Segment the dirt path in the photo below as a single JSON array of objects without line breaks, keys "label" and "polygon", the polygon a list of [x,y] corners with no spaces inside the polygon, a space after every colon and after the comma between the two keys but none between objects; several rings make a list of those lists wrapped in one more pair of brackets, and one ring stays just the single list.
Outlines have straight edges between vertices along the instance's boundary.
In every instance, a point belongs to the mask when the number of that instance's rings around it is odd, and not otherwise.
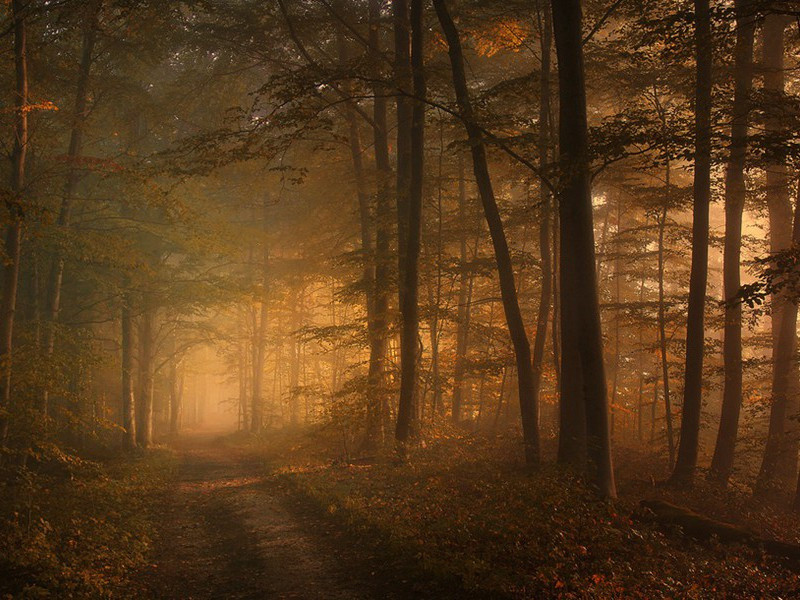
[{"label": "dirt path", "polygon": [[176,486],[163,508],[156,563],[148,587],[153,597],[168,599],[245,599],[280,598],[295,599],[440,598],[464,598],[455,587],[416,577],[406,564],[396,564],[372,544],[360,542],[292,495],[273,478],[264,476],[264,467],[246,455],[236,453],[211,436],[193,436],[179,446],[180,465]]}]

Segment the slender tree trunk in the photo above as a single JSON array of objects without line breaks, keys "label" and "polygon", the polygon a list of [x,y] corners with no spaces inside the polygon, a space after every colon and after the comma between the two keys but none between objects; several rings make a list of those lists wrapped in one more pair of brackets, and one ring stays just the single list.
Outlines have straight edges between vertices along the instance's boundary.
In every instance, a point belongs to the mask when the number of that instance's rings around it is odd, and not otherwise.
[{"label": "slender tree trunk", "polygon": [[[552,293],[552,270],[550,228],[551,224],[551,201],[550,192],[541,181],[539,187],[540,199],[539,248],[541,264],[541,286],[536,328],[534,339],[532,361],[533,397],[537,410],[540,405],[539,398],[543,368],[545,345],[547,334]],[[539,156],[539,167],[542,172],[546,170],[548,162],[549,137],[550,90],[552,30],[551,16],[548,1],[540,7],[542,36],[541,41],[541,62],[538,146]]]},{"label": "slender tree trunk", "polygon": [[610,434],[613,440],[615,432],[615,417],[617,409],[619,386],[620,351],[621,319],[621,254],[619,246],[619,238],[621,231],[621,204],[617,197],[617,215],[613,280],[614,282],[614,300],[615,304],[614,313],[614,365],[612,383],[612,389],[610,407]]},{"label": "slender tree trunk", "polygon": [[[784,305],[781,317],[774,362],[772,388],[772,404],[770,416],[770,426],[763,459],[755,490],[757,494],[764,494],[775,488],[780,469],[781,453],[786,451],[786,436],[785,432],[788,413],[788,402],[787,398],[790,393],[792,366],[795,359],[797,332],[797,316],[798,308],[796,303],[787,301]],[[794,211],[793,237],[792,241],[796,246],[800,241],[800,203]]]},{"label": "slender tree trunk", "polygon": [[11,221],[7,227],[5,238],[2,297],[0,297],[0,362],[3,367],[0,382],[2,393],[0,397],[0,440],[5,441],[8,433],[8,417],[2,413],[10,409],[11,392],[13,333],[20,265],[23,210],[23,194],[25,183],[25,169],[28,146],[28,89],[26,29],[25,13],[27,4],[22,0],[12,0],[11,4],[14,27],[14,54],[16,87],[14,97],[14,137],[11,158],[11,175],[10,188],[12,197],[6,200],[7,207]]},{"label": "slender tree trunk", "polygon": [[[82,153],[84,129],[88,115],[88,86],[98,26],[98,20],[102,2],[95,0],[90,9],[91,13],[88,19],[84,33],[81,60],[78,73],[74,112],[74,116],[67,155],[68,172],[63,191],[57,219],[57,226],[62,230],[70,227],[74,193],[79,180],[79,170],[75,164]],[[48,324],[44,332],[44,349],[47,359],[53,355],[55,342],[55,326],[58,321],[60,309],[61,291],[65,261],[62,251],[52,261],[48,278],[46,291],[47,295],[46,305]],[[40,410],[47,416],[49,399],[49,390],[44,388],[40,401]]]},{"label": "slender tree trunk", "polygon": [[411,139],[412,123],[412,104],[408,91],[413,89],[411,62],[409,14],[408,0],[392,0],[394,39],[394,76],[398,92],[396,96],[396,202],[397,224],[398,283],[399,304],[402,305],[405,288],[405,267],[408,237],[408,220],[411,184],[412,143]]},{"label": "slender tree trunk", "polygon": [[482,133],[475,121],[465,73],[463,52],[458,32],[444,0],[434,0],[434,6],[447,41],[454,87],[461,118],[465,125],[471,149],[474,173],[493,245],[505,315],[515,355],[518,376],[519,396],[524,438],[526,462],[531,465],[539,463],[539,437],[538,410],[535,402],[530,348],[518,300],[513,268],[501,217],[496,202],[489,172],[485,146]]},{"label": "slender tree trunk", "polygon": [[675,447],[670,388],[670,381],[667,348],[666,323],[665,280],[665,250],[664,237],[671,193],[670,189],[671,181],[671,166],[667,160],[666,171],[666,183],[665,202],[660,213],[658,223],[658,317],[659,341],[661,368],[661,374],[663,385],[663,396],[665,412],[665,428],[668,448],[669,468],[672,469],[675,461]]},{"label": "slender tree trunk", "polygon": [[136,404],[137,412],[137,442],[140,447],[146,448],[152,445],[153,439],[153,403],[154,397],[153,392],[154,330],[154,323],[155,309],[150,298],[144,297],[143,302],[143,309],[139,325],[139,389],[138,400]]},{"label": "slender tree trunk", "polygon": [[[389,294],[391,275],[390,255],[391,217],[391,180],[392,172],[389,155],[386,92],[386,86],[377,82],[374,87],[373,118],[373,139],[376,173],[375,255],[373,307],[373,335],[371,339],[368,379],[369,390],[367,436],[367,446],[372,445],[381,433],[386,414],[384,386],[388,333]],[[369,15],[370,25],[369,40],[376,82],[378,78],[381,48],[380,39],[380,0],[369,0]]]},{"label": "slender tree trunk", "polygon": [[411,0],[410,7],[411,39],[411,58],[414,100],[412,104],[410,172],[407,219],[407,235],[405,269],[403,273],[401,300],[401,378],[397,422],[395,436],[399,445],[404,446],[415,432],[416,420],[415,392],[418,349],[419,315],[418,304],[419,270],[424,164],[424,133],[426,85],[423,60],[423,0]]},{"label": "slender tree trunk", "polygon": [[252,355],[252,374],[251,425],[250,429],[252,433],[260,433],[264,425],[264,366],[266,351],[266,340],[268,320],[268,290],[269,248],[267,240],[269,196],[264,198],[263,217],[263,223],[262,227],[264,236],[262,243],[262,273],[260,307],[258,315],[254,313]]},{"label": "slender tree trunk", "polygon": [[[290,423],[292,427],[298,427],[300,419],[299,389],[301,352],[300,340],[294,335],[290,335],[291,345],[290,349],[291,353],[291,357],[289,381],[289,407]],[[298,307],[302,312],[302,293],[296,298],[292,310],[292,316],[291,325],[292,331],[298,330],[299,322]]]},{"label": "slender tree trunk", "polygon": [[[643,426],[644,398],[645,375],[644,362],[645,351],[644,346],[644,324],[640,323],[638,330],[638,358],[639,382],[637,408],[637,440],[640,444],[643,440]],[[639,307],[644,307],[645,281],[644,272],[640,279],[639,298]]]},{"label": "slender tree trunk", "polygon": [[720,423],[709,478],[727,485],[732,470],[742,399],[742,304],[734,299],[740,288],[741,251],[743,211],[746,197],[745,170],[749,114],[753,75],[753,51],[756,22],[752,0],[737,0],[735,4],[736,16],[736,33],[734,84],[735,88],[732,113],[731,137],[725,184],[725,230],[723,274],[725,314],[723,353],[724,369],[724,384]]},{"label": "slender tree trunk", "polygon": [[170,396],[169,427],[170,435],[174,437],[178,435],[182,408],[183,380],[179,372],[179,361],[173,356],[170,361],[169,368]]},{"label": "slender tree trunk", "polygon": [[[788,418],[790,414],[794,417],[796,401],[784,386],[791,386],[792,372],[796,373],[793,360],[786,361],[780,354],[787,349],[780,344],[784,328],[782,322],[786,315],[794,309],[784,293],[778,292],[772,296],[773,387],[768,436],[761,467],[756,486],[757,493],[764,493],[779,483],[785,483],[795,477],[797,447],[791,438],[790,431],[797,428]],[[771,99],[773,113],[768,115],[765,127],[768,133],[779,134],[785,130],[784,119],[778,108],[784,106],[785,76],[784,70],[785,30],[788,21],[785,16],[775,14],[766,16],[763,32],[764,42],[763,47],[764,89]],[[770,234],[770,249],[774,254],[791,246],[791,208],[787,165],[784,160],[777,160],[766,167],[766,197],[769,214]],[[779,371],[785,368],[790,371],[785,373]]]},{"label": "slender tree trunk", "polygon": [[133,331],[133,322],[131,306],[132,296],[130,291],[126,291],[122,297],[121,320],[121,395],[123,439],[123,446],[128,450],[133,449],[137,444],[136,421],[136,408],[134,395],[133,372],[133,350],[134,346]]},{"label": "slender tree trunk", "polygon": [[574,373],[562,366],[561,382],[575,378],[581,381],[586,433],[587,463],[589,476],[604,497],[616,497],[608,424],[608,408],[597,282],[591,189],[588,160],[589,155],[584,62],[582,46],[582,17],[580,0],[553,0],[552,5],[555,43],[558,59],[560,106],[559,124],[562,177],[559,204],[561,235],[561,298],[562,352],[566,355],[572,352],[577,354],[580,373]]},{"label": "slender tree trunk", "polygon": [[711,119],[712,97],[712,50],[710,0],[695,0],[696,87],[695,108],[695,143],[693,203],[692,256],[687,323],[685,377],[680,439],[675,467],[670,479],[673,484],[687,486],[693,483],[698,457],[701,409],[704,348],[704,315],[708,269],[709,209],[711,190]]},{"label": "slender tree trunk", "polygon": [[467,233],[463,228],[467,218],[467,203],[463,154],[458,154],[458,171],[459,175],[458,190],[459,195],[458,210],[458,220],[462,227],[459,233],[459,262],[460,272],[457,314],[456,350],[455,356],[452,407],[451,416],[453,423],[459,423],[462,418],[464,383],[464,377],[469,331],[469,305],[470,299],[468,297],[472,279],[467,266],[468,257],[467,252]]}]

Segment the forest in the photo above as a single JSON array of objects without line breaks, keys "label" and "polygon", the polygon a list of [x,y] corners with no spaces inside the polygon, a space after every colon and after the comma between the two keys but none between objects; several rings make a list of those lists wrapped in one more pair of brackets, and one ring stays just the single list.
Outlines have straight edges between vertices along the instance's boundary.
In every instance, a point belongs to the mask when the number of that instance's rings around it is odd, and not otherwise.
[{"label": "forest", "polygon": [[398,598],[800,598],[800,2],[784,0],[4,0],[0,13],[0,598],[77,598]]}]

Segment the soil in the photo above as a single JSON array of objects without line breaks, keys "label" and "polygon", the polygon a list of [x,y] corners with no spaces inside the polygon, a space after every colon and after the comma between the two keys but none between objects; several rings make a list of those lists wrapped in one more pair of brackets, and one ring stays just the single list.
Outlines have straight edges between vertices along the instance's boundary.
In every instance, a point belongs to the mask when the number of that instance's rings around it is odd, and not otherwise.
[{"label": "soil", "polygon": [[223,443],[220,438],[208,434],[188,436],[178,444],[179,466],[175,482],[156,518],[159,526],[154,564],[145,578],[145,597],[169,599],[340,599],[469,598],[458,582],[439,579],[425,572],[412,558],[393,556],[379,540],[358,538],[343,525],[289,489],[257,458]]}]

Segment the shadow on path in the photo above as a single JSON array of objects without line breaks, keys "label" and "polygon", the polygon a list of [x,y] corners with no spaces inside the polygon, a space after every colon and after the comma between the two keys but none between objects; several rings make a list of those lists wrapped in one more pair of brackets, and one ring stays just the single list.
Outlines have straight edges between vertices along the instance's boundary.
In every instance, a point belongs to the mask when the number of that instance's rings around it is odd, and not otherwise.
[{"label": "shadow on path", "polygon": [[168,599],[345,599],[468,598],[458,585],[434,580],[422,574],[416,566],[390,556],[376,541],[360,540],[307,503],[294,497],[274,478],[265,477],[265,469],[252,457],[226,446],[215,436],[195,435],[181,441],[177,448],[180,464],[176,484],[161,511],[159,538],[156,545],[156,562],[147,581],[148,597]]}]

